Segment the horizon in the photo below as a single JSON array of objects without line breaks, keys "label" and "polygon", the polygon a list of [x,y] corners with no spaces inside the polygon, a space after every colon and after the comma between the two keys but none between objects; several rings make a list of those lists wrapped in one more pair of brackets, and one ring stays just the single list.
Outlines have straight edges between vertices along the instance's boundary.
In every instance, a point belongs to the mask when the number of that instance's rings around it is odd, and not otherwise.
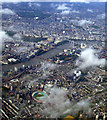
[{"label": "horizon", "polygon": [[107,0],[58,0],[60,1],[54,0],[14,0],[16,1],[10,0],[0,0],[0,2],[5,3],[14,3],[27,2],[32,2],[30,3],[37,2],[60,2],[58,3],[63,2],[68,2],[73,3],[71,2],[76,3],[77,2],[82,3],[86,3],[99,2],[105,2],[103,3],[107,2]]}]

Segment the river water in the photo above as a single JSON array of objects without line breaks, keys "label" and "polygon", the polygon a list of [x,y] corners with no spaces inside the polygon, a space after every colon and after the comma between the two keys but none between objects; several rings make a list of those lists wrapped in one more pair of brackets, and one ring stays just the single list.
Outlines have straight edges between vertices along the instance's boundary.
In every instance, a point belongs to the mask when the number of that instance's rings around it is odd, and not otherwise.
[{"label": "river water", "polygon": [[[52,58],[53,57],[64,50],[65,49],[72,49],[73,47],[73,43],[67,43],[65,44],[64,44],[60,46],[54,48],[38,57],[36,56],[30,60],[25,62],[11,65],[10,64],[8,65],[3,65],[2,70],[4,72],[11,69],[14,69],[14,67],[20,68],[21,67],[24,65],[26,66],[35,65],[42,61],[46,59]],[[85,43],[90,46],[94,45],[95,44],[97,43],[94,41],[87,41],[89,42],[85,41],[78,41],[78,44]],[[98,44],[101,44],[101,41],[98,41]]]},{"label": "river water", "polygon": [[24,65],[26,66],[35,65],[42,61],[46,59],[48,59],[55,56],[56,55],[61,52],[65,49],[71,49],[73,47],[72,44],[73,43],[67,43],[63,45],[62,45],[50,50],[50,51],[47,52],[38,57],[36,56],[30,60],[25,62],[11,65],[12,64],[7,65],[3,65],[2,67],[2,71],[4,72],[10,70],[10,69],[14,69],[14,67],[20,68],[21,67]]}]

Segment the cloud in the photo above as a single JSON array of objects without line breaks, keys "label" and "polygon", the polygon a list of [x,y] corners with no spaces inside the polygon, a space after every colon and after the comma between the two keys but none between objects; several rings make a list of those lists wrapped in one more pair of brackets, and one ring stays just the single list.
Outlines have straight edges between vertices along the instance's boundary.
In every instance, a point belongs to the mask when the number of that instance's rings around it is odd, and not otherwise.
[{"label": "cloud", "polygon": [[37,7],[40,7],[42,5],[39,3],[33,3],[31,4]]},{"label": "cloud", "polygon": [[66,7],[66,4],[61,4],[63,5],[59,5],[57,8],[57,10],[68,10],[70,8]]},{"label": "cloud", "polygon": [[58,7],[58,4],[54,3],[51,3],[51,7]]},{"label": "cloud", "polygon": [[83,2],[87,3],[92,2],[106,2],[106,0],[0,0],[0,2],[15,2],[13,3],[18,2]]},{"label": "cloud", "polygon": [[4,41],[13,40],[13,38],[9,37],[6,33],[6,32],[0,29],[0,52],[2,52],[2,48],[4,48]]},{"label": "cloud", "polygon": [[71,22],[75,23],[73,24],[78,24],[78,20],[74,19],[76,20],[71,20]]},{"label": "cloud", "polygon": [[23,37],[19,34],[16,34],[12,37],[17,40],[21,40],[22,38]]},{"label": "cloud", "polygon": [[105,13],[103,14],[97,15],[97,18],[100,19],[105,19]]},{"label": "cloud", "polygon": [[89,0],[70,0],[70,2],[82,2],[89,3],[91,1]]},{"label": "cloud", "polygon": [[35,6],[36,7],[40,7],[42,5],[38,3],[34,3],[30,2],[28,3],[29,7]]},{"label": "cloud", "polygon": [[5,32],[4,31],[0,31],[0,53],[1,55],[2,47],[3,37],[5,36]]},{"label": "cloud", "polygon": [[69,10],[65,10],[61,12],[61,14],[66,15],[70,13],[70,11]]},{"label": "cloud", "polygon": [[80,101],[75,105],[73,106],[75,107],[74,112],[76,112],[76,113],[82,110],[86,113],[89,112],[90,104],[89,100],[87,98],[86,100],[82,100]]},{"label": "cloud", "polygon": [[83,2],[87,3],[94,2],[106,2],[106,0],[70,0],[70,2]]},{"label": "cloud", "polygon": [[28,3],[29,7],[32,7],[32,3],[30,2]]},{"label": "cloud", "polygon": [[89,12],[93,13],[93,10],[89,9],[87,9],[87,12]]},{"label": "cloud", "polygon": [[45,78],[49,76],[49,75],[53,73],[52,71],[57,67],[56,64],[50,62],[44,61],[45,62],[41,62],[40,72],[41,70],[43,75],[42,74],[41,78]]},{"label": "cloud", "polygon": [[72,20],[70,21],[77,25],[82,26],[86,25],[87,24],[92,24],[93,22],[89,20],[81,19],[83,20]]},{"label": "cloud", "polygon": [[13,3],[17,2],[15,3],[20,2],[69,2],[71,0],[58,0],[60,1],[54,0],[0,0],[0,2],[15,2]]},{"label": "cloud", "polygon": [[14,13],[11,9],[5,8],[6,9],[2,9],[1,8],[0,13],[10,15],[15,15],[15,11]]},{"label": "cloud", "polygon": [[76,62],[76,64],[78,67],[78,69],[84,69],[91,66],[100,66],[98,65],[104,66],[106,61],[105,59],[99,59],[97,55],[94,55],[98,52],[94,49],[88,48],[84,50],[83,50],[80,55]]},{"label": "cloud", "polygon": [[49,70],[54,70],[56,68],[56,64],[45,61],[43,62],[41,62],[41,68],[39,68],[44,70],[42,71]]},{"label": "cloud", "polygon": [[78,20],[78,25],[81,26],[85,25],[86,24],[92,24],[92,22],[87,20],[80,20],[79,22]]},{"label": "cloud", "polygon": [[67,95],[66,97],[67,91],[65,89],[57,88],[58,87],[54,87],[48,92],[50,93],[47,99],[41,99],[42,102],[46,104],[43,105],[45,106],[43,112],[44,113],[50,117],[51,118],[57,118],[61,116],[61,114],[62,116],[64,112],[68,109],[70,104],[71,104],[69,100],[68,98],[67,100]]},{"label": "cloud", "polygon": [[75,114],[82,110],[82,111],[86,113],[87,111],[88,113],[90,106],[89,108],[90,104],[88,100],[83,100],[76,103],[76,104],[68,99],[67,95],[67,91],[63,88],[59,88],[54,86],[54,87],[49,90],[49,95],[46,100],[46,98],[41,98],[40,100],[44,103],[43,106],[44,104],[43,114],[44,114],[50,117],[51,118],[59,118],[63,115],[68,114]]},{"label": "cloud", "polygon": [[1,30],[0,31],[0,53],[2,51],[2,47],[5,39],[8,39],[8,35],[6,34],[7,33]]},{"label": "cloud", "polygon": [[8,36],[5,31],[0,30],[0,41],[3,41],[4,39],[8,39]]},{"label": "cloud", "polygon": [[81,13],[79,11],[73,10],[72,13]]}]

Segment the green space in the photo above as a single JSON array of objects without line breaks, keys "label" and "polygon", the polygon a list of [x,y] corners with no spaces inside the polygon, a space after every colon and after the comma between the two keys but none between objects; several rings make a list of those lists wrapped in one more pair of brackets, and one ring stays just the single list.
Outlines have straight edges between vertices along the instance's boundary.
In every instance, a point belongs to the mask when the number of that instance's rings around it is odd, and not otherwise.
[{"label": "green space", "polygon": [[76,28],[86,30],[81,26],[73,25],[76,27]]},{"label": "green space", "polygon": [[6,31],[7,34],[11,37],[13,37],[16,33],[17,32],[11,31]]},{"label": "green space", "polygon": [[22,37],[23,41],[28,42],[37,42],[47,40],[49,38],[43,37],[44,38],[40,37],[28,36],[24,36]]},{"label": "green space", "polygon": [[70,39],[68,40],[75,41],[83,41],[85,40],[79,39]]},{"label": "green space", "polygon": [[48,51],[44,51],[41,49],[35,54],[38,56],[39,56],[47,52]]},{"label": "green space", "polygon": [[96,92],[96,96],[98,94],[104,93],[102,94],[106,93],[107,89],[103,89],[105,90],[98,90],[100,91]]},{"label": "green space", "polygon": [[50,17],[50,14],[44,13],[40,11],[24,11],[26,12],[22,11],[18,11],[20,12],[17,12],[18,16],[25,18],[32,18],[39,17],[38,20],[40,20]]},{"label": "green space", "polygon": [[99,33],[91,33],[94,35],[102,35]]},{"label": "green space", "polygon": [[48,95],[42,92],[38,91],[36,93],[35,91],[32,95],[33,99],[39,99],[44,97],[48,97]]},{"label": "green space", "polygon": [[65,40],[63,41],[62,41],[55,45],[55,47],[68,43],[70,42],[66,40]]},{"label": "green space", "polygon": [[91,27],[97,29],[101,28],[100,27],[96,25],[92,25]]},{"label": "green space", "polygon": [[70,60],[74,60],[79,56],[75,55],[60,55],[56,57],[59,57],[60,60],[69,61]]},{"label": "green space", "polygon": [[72,61],[76,60],[78,56],[76,55],[75,55],[71,54],[73,55],[56,55],[56,56],[52,58],[54,62],[55,60],[56,62],[58,56],[59,60],[63,60],[65,62],[72,60]]}]

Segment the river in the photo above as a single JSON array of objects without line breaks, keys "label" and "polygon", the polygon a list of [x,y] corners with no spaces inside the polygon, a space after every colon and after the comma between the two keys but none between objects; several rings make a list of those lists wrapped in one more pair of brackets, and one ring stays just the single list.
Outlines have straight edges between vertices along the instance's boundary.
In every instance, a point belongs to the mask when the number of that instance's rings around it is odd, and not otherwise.
[{"label": "river", "polygon": [[64,44],[53,49],[52,49],[49,51],[45,53],[38,57],[36,56],[28,61],[21,63],[10,65],[12,64],[4,65],[2,66],[2,70],[3,72],[7,71],[11,69],[14,69],[15,67],[19,68],[23,66],[24,64],[26,66],[35,65],[42,61],[46,59],[52,58],[53,57],[64,50],[65,49],[71,49],[72,48],[72,44],[71,43],[67,43],[65,44]]},{"label": "river", "polygon": [[[73,43],[71,42],[72,43],[67,43],[60,46],[54,47],[56,48],[49,50],[51,51],[48,51],[40,56],[38,56],[40,57],[36,56],[28,61],[21,63],[10,65],[12,64],[4,65],[3,64],[2,71],[4,72],[11,69],[15,69],[13,68],[15,67],[19,68],[23,66],[22,65],[28,66],[33,65],[35,65],[42,61],[46,59],[52,58],[53,57],[64,50],[65,49],[69,49],[73,48]],[[79,41],[75,43],[82,44],[80,43],[85,43],[90,46],[95,45],[93,44],[97,44],[96,43],[101,45],[101,41],[95,41],[97,42],[93,41]]]}]

